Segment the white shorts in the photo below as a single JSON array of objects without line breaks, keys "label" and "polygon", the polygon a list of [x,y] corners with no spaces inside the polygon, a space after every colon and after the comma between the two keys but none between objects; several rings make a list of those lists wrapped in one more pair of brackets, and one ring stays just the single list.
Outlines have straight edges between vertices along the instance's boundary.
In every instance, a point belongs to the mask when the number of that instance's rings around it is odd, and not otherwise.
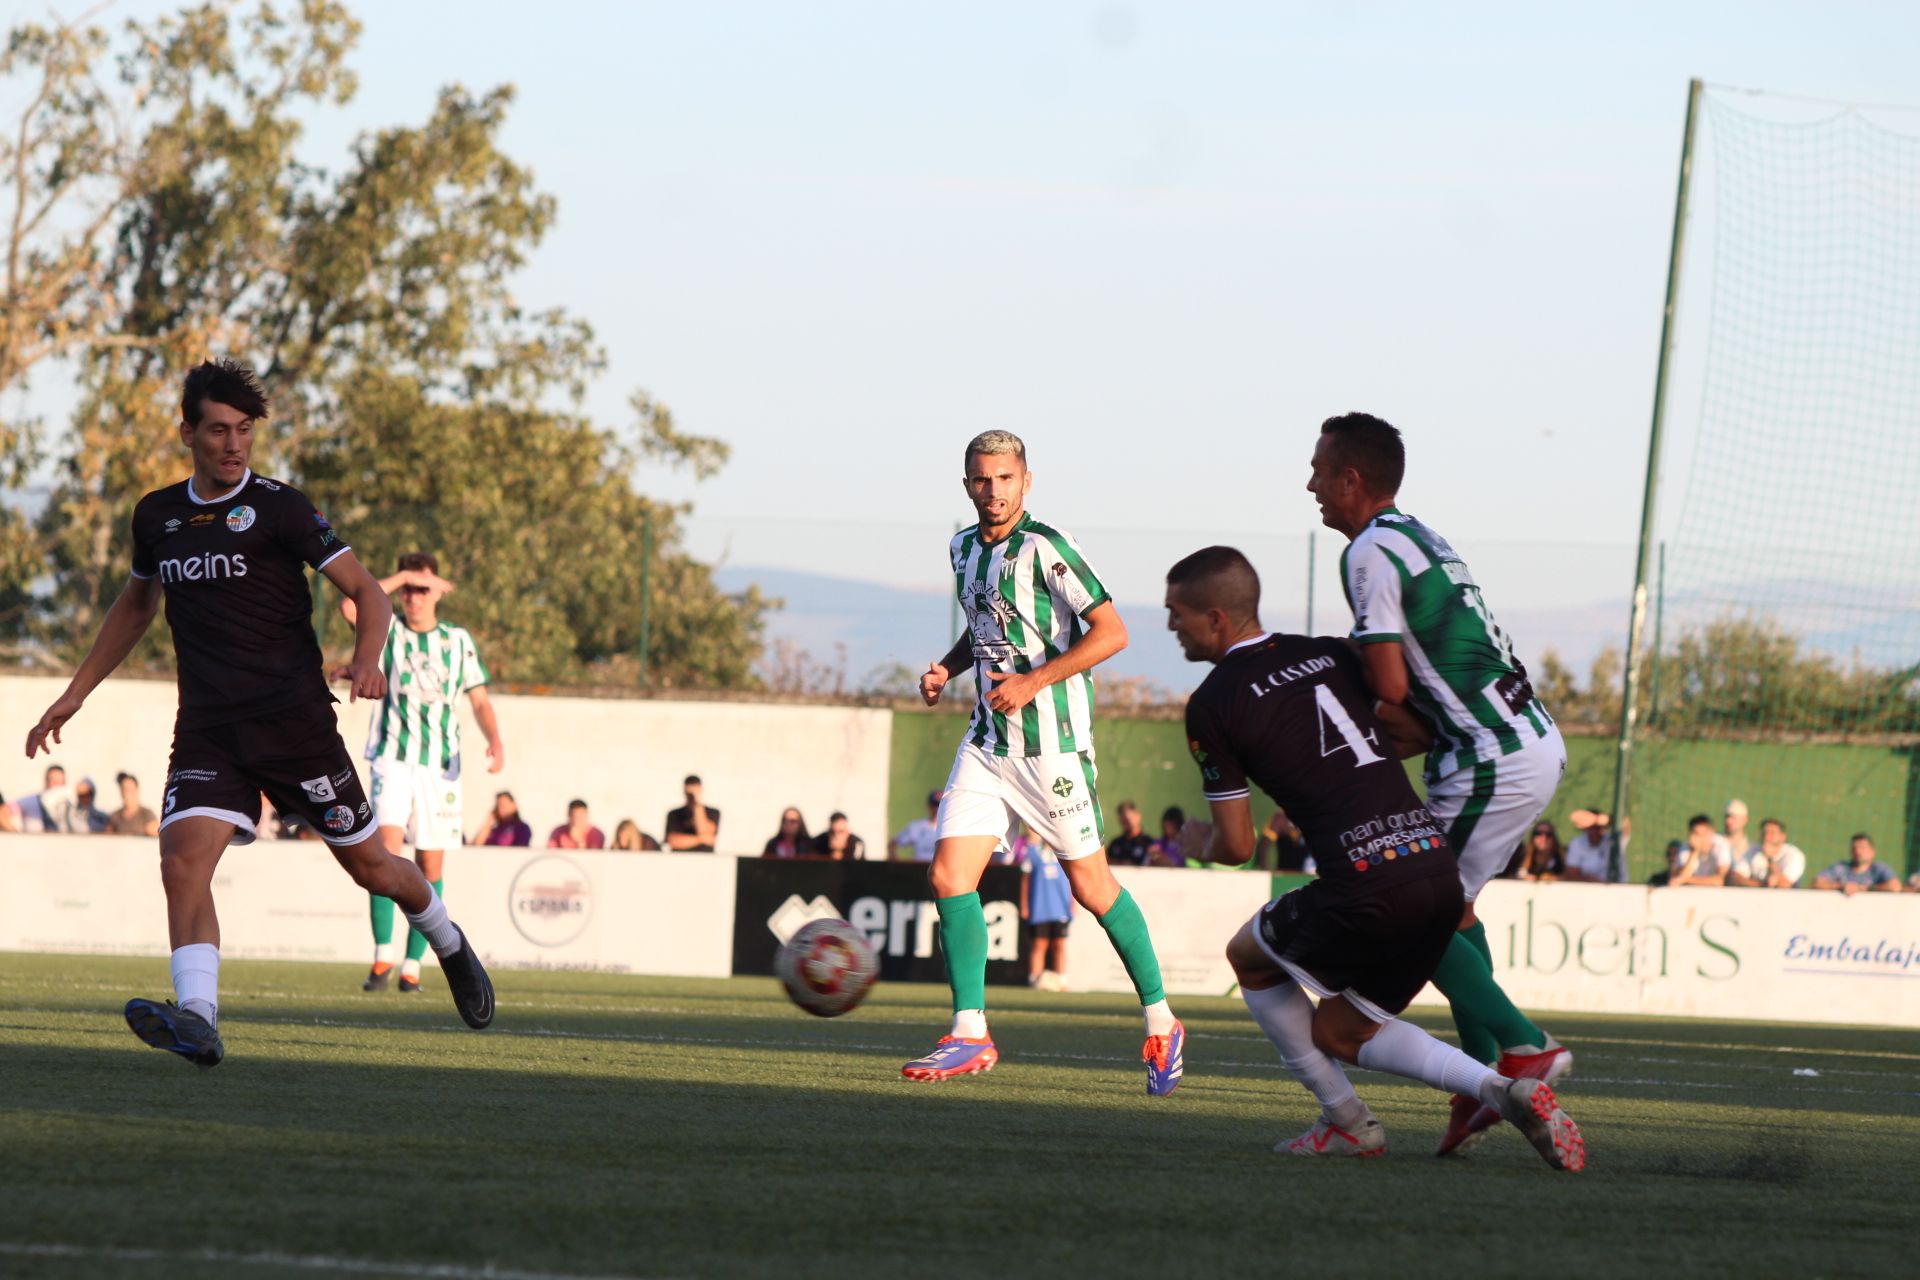
[{"label": "white shorts", "polygon": [[1038,756],[995,756],[967,742],[960,747],[940,802],[936,824],[938,838],[990,836],[1006,844],[1013,821],[1019,819],[1062,860],[1074,860],[1102,850],[1103,821],[1097,795],[1095,766],[1092,751]]},{"label": "white shorts", "polygon": [[376,824],[403,828],[408,842],[416,849],[443,850],[463,845],[460,762],[456,755],[449,770],[388,759],[375,759],[370,766],[372,800]]},{"label": "white shorts", "polygon": [[1556,726],[1549,725],[1547,735],[1531,742],[1516,753],[1460,769],[1429,787],[1427,808],[1446,830],[1456,857],[1466,900],[1472,902],[1483,886],[1507,867],[1532,825],[1547,808],[1564,775],[1567,760],[1565,744]]}]

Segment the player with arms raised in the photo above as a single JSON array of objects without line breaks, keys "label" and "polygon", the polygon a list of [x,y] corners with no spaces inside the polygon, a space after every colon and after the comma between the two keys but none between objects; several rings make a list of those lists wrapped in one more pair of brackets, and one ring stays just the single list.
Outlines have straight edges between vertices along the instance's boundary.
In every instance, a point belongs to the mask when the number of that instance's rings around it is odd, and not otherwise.
[{"label": "player with arms raised", "polygon": [[1386,1134],[1333,1058],[1478,1099],[1518,1126],[1552,1167],[1574,1172],[1585,1166],[1583,1138],[1542,1079],[1510,1079],[1397,1017],[1426,983],[1454,938],[1465,897],[1441,823],[1419,801],[1405,775],[1391,730],[1375,716],[1359,659],[1342,640],[1268,634],[1258,622],[1259,579],[1241,552],[1212,546],[1178,561],[1166,577],[1169,624],[1189,660],[1215,664],[1187,706],[1187,730],[1213,821],[1188,823],[1181,846],[1210,860],[1243,866],[1255,852],[1249,785],[1257,785],[1288,812],[1317,856],[1319,878],[1263,907],[1231,940],[1227,953],[1251,1014],[1278,1050],[1288,1071],[1317,1097],[1323,1112],[1309,1131],[1275,1148],[1295,1155],[1376,1155],[1385,1152]]},{"label": "player with arms raised", "polygon": [[[1360,649],[1378,713],[1405,733],[1431,733],[1425,771],[1429,808],[1444,825],[1457,858],[1466,901],[1458,931],[1432,980],[1448,999],[1466,1053],[1511,1075],[1556,1080],[1570,1068],[1573,1056],[1514,1005],[1493,977],[1491,948],[1472,904],[1483,887],[1505,867],[1524,834],[1548,806],[1566,767],[1565,743],[1464,564],[1447,541],[1394,505],[1406,461],[1399,431],[1379,418],[1357,412],[1326,420],[1314,450],[1310,483],[1326,524],[1351,539],[1342,556],[1342,579],[1355,620],[1352,636]],[[1454,1099],[1451,1122],[1436,1154],[1458,1154],[1500,1119],[1497,1111],[1464,1094]]]},{"label": "player with arms raised", "polygon": [[1133,898],[1119,885],[1106,861],[1093,751],[1091,668],[1126,647],[1126,628],[1107,592],[1069,535],[1032,517],[1023,506],[1032,481],[1022,440],[1002,430],[975,437],[966,448],[964,487],[980,519],[954,537],[949,549],[956,594],[966,613],[969,630],[921,678],[922,697],[933,706],[954,674],[970,664],[979,686],[973,716],[939,804],[935,855],[930,873],[953,997],[954,1024],[932,1053],[903,1066],[908,1080],[933,1081],[990,1069],[999,1059],[984,1017],[988,937],[977,884],[1016,816],[1059,856],[1076,900],[1098,919],[1122,960],[1142,1002],[1147,1037],[1143,1051],[1149,1095],[1170,1095],[1183,1077],[1184,1030],[1167,1003],[1146,922]]},{"label": "player with arms raised", "polygon": [[190,478],[142,497],[132,516],[132,574],[67,688],[26,736],[28,758],[55,742],[95,687],[118,667],[149,627],[164,597],[177,656],[179,705],[159,832],[161,878],[167,901],[175,1001],[130,1000],[124,1017],[139,1039],[207,1068],[225,1056],[218,1025],[219,928],[212,891],[212,875],[228,844],[253,841],[263,790],[279,811],[298,814],[330,845],[334,856],[363,889],[395,899],[435,948],[463,1020],[478,1030],[493,1020],[494,994],[482,964],[419,869],[385,850],[350,756],[340,739],[311,618],[307,567],[323,573],[358,607],[354,654],[346,670],[353,697],[380,698],[387,687],[378,662],[392,610],[377,584],[318,510],[293,487],[255,475],[248,467],[256,423],[268,415],[267,398],[250,371],[230,361],[202,363],[184,379],[179,436],[192,455]]}]

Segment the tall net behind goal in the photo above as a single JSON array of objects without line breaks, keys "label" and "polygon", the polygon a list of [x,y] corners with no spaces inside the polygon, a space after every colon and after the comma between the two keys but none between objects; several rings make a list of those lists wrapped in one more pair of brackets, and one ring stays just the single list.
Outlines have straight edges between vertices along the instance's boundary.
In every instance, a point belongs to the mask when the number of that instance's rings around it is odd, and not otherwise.
[{"label": "tall net behind goal", "polygon": [[1763,818],[1779,817],[1808,862],[1805,886],[1863,830],[1904,879],[1920,861],[1920,112],[1822,104],[1709,88],[1703,93],[1694,149],[1694,260],[1682,281],[1680,340],[1673,353],[1672,431],[1650,465],[1663,473],[1650,529],[1649,614],[1630,751],[1633,879],[1664,867],[1665,847],[1698,811],[1720,822],[1730,799],[1746,803],[1756,843]]}]

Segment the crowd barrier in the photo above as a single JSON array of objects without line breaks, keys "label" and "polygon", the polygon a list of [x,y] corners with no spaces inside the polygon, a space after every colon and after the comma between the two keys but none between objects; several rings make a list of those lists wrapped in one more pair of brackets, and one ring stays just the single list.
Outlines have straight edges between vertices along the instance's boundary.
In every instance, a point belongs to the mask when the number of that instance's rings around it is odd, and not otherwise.
[{"label": "crowd barrier", "polygon": [[[1920,1027],[1920,898],[1900,895],[1497,882],[1478,898],[1501,983],[1518,1004],[1530,1009]],[[838,916],[866,931],[881,955],[883,979],[938,982],[944,977],[925,868],[908,864],[775,862],[720,856],[468,848],[447,854],[448,904],[492,967],[711,977],[768,973],[777,944],[813,917]],[[0,835],[0,951],[164,956],[168,947],[154,841],[134,838]],[[265,842],[228,851],[214,882],[228,958],[360,963],[370,956],[366,901],[320,844]],[[1169,993],[1225,995],[1234,982],[1222,956],[1227,939],[1283,884],[1253,872],[1117,868],[1150,923]],[[1016,872],[992,867],[981,888],[989,935],[989,980],[1008,984],[1024,980]],[[1132,987],[1096,922],[1079,910],[1069,936],[1069,981],[1076,990],[1126,992]],[[1442,1003],[1430,987],[1420,1002]]]}]

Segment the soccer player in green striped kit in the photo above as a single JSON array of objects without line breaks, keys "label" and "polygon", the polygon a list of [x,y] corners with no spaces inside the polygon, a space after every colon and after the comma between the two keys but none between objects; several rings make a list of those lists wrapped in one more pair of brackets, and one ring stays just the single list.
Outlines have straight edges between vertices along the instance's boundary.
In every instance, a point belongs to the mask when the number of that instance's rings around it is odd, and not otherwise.
[{"label": "soccer player in green striped kit", "polygon": [[950,566],[969,629],[920,679],[922,698],[933,706],[952,675],[971,666],[978,685],[975,709],[938,807],[936,850],[930,873],[953,998],[953,1025],[931,1053],[902,1067],[909,1080],[936,1081],[993,1068],[999,1056],[985,1022],[985,988],[988,936],[978,889],[981,874],[1017,816],[1058,855],[1076,900],[1095,916],[1111,940],[1140,996],[1147,1035],[1142,1054],[1150,1096],[1170,1095],[1183,1077],[1184,1030],[1168,1006],[1146,921],[1107,865],[1093,756],[1091,668],[1126,647],[1127,630],[1107,592],[1070,535],[1033,518],[1023,505],[1032,481],[1022,440],[1003,430],[977,435],[965,449],[963,485],[980,519],[950,543]]},{"label": "soccer player in green striped kit", "polygon": [[[1350,538],[1340,566],[1358,643],[1382,719],[1432,741],[1426,757],[1427,809],[1446,826],[1465,892],[1466,911],[1432,982],[1448,998],[1464,1052],[1511,1078],[1559,1079],[1572,1065],[1572,1055],[1516,1007],[1493,979],[1491,949],[1473,907],[1478,892],[1506,865],[1524,834],[1548,805],[1566,768],[1565,744],[1464,563],[1445,539],[1394,505],[1406,462],[1399,430],[1373,415],[1354,413],[1327,419],[1315,448],[1309,485],[1326,525]],[[1438,1155],[1459,1154],[1501,1118],[1478,1099],[1456,1095]]]},{"label": "soccer player in green striped kit", "polygon": [[[397,855],[405,841],[414,844],[416,862],[437,893],[443,892],[443,851],[462,844],[460,719],[456,700],[464,693],[486,738],[489,772],[498,773],[504,767],[504,748],[487,690],[488,674],[466,629],[438,621],[437,605],[453,586],[437,574],[437,561],[429,552],[401,555],[396,573],[380,580],[380,589],[400,599],[381,651],[380,668],[387,677],[387,694],[371,723],[366,758],[371,761],[372,801],[380,833],[389,850]],[[376,956],[363,990],[386,990],[394,963],[395,910],[393,901],[373,894],[370,910]],[[401,993],[418,992],[426,940],[418,930],[410,930],[399,982]],[[340,609],[350,622],[355,618],[352,602],[343,598]]]}]

